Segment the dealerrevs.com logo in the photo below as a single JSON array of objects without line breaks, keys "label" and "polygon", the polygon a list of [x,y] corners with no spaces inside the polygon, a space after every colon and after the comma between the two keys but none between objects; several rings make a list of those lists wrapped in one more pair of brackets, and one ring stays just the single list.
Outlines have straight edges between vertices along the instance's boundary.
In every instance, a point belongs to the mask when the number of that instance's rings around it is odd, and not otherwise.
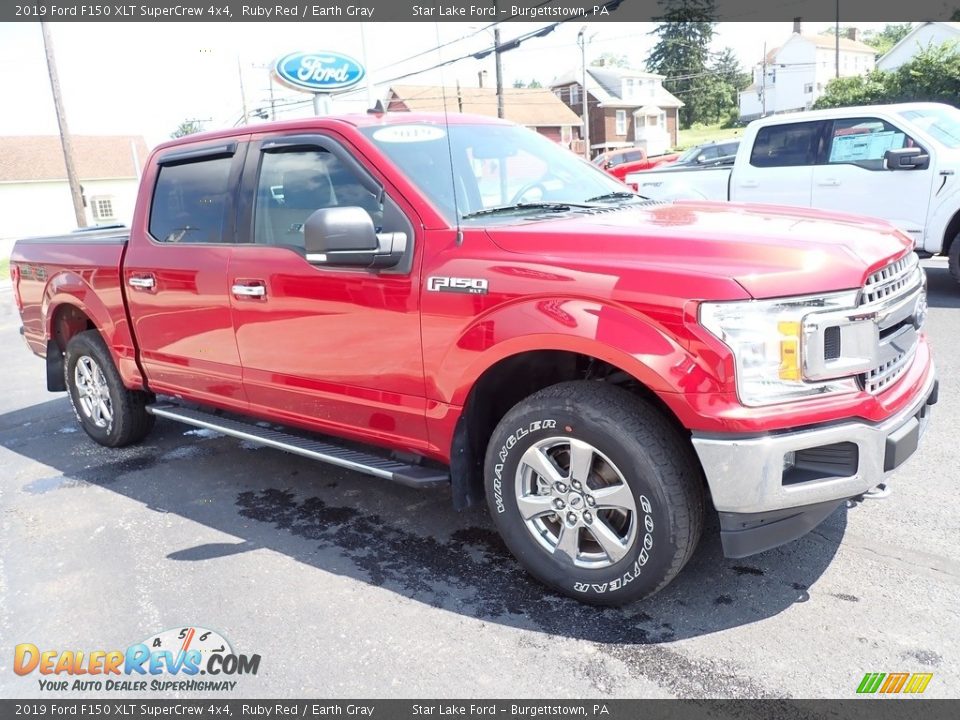
[{"label": "dealerrevs.com logo", "polygon": [[236,654],[227,640],[217,632],[199,627],[186,627],[167,630],[120,650],[68,650],[42,649],[30,642],[15,645],[13,670],[23,677],[37,672],[39,689],[43,691],[229,691],[235,689],[238,681],[229,678],[241,675],[257,675],[261,655]]}]

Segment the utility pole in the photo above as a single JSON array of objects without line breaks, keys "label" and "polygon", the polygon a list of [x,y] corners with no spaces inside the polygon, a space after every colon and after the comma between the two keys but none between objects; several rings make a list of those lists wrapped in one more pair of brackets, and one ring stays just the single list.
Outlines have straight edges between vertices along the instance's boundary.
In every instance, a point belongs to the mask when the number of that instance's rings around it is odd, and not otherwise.
[{"label": "utility pole", "polygon": [[240,90],[243,114],[243,119],[242,124],[247,125],[248,123],[248,109],[244,85],[243,78],[243,72],[239,54],[237,57],[237,64]]},{"label": "utility pole", "polygon": [[766,83],[767,61],[767,44],[765,41],[763,49],[762,75],[761,78],[761,88],[760,90],[762,102],[762,113],[761,117],[766,117],[766,102],[767,98],[766,93]]},{"label": "utility pole", "polygon": [[835,77],[840,78],[840,0],[836,0],[835,33]]},{"label": "utility pole", "polygon": [[49,76],[57,118],[68,183],[74,208],[77,226],[82,228],[87,226],[82,192],[73,159],[73,150],[63,105],[52,40],[47,22],[40,22]]},{"label": "utility pole", "polygon": [[501,53],[500,30],[498,26],[494,30],[495,56],[496,89],[498,118],[504,119],[505,115],[504,108],[503,85],[502,70]]},{"label": "utility pole", "polygon": [[582,83],[581,81],[582,102],[583,139],[584,145],[584,156],[587,161],[590,161],[589,123],[589,109],[588,104],[587,81],[586,48],[587,41],[586,34],[587,26],[583,26],[578,34],[578,43],[581,47]]}]

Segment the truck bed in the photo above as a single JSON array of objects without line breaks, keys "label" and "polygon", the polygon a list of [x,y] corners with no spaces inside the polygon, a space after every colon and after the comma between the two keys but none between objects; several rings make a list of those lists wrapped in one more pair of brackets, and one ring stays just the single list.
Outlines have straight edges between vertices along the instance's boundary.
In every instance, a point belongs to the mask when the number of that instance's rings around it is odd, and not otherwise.
[{"label": "truck bed", "polygon": [[731,166],[715,167],[678,167],[666,166],[641,172],[631,173],[626,176],[625,182],[643,196],[655,200],[671,200],[684,199],[729,201],[729,184],[732,170]]},{"label": "truck bed", "polygon": [[[46,356],[47,341],[56,333],[56,307],[69,295],[94,312],[88,315],[106,319],[108,332],[119,323],[127,326],[122,293],[120,268],[129,233],[127,228],[109,228],[54,236],[21,239],[15,243],[11,256],[11,267],[16,301],[22,310],[23,334],[31,349],[40,356]],[[44,327],[44,317],[50,318],[50,327]],[[51,309],[44,312],[45,304]]]}]

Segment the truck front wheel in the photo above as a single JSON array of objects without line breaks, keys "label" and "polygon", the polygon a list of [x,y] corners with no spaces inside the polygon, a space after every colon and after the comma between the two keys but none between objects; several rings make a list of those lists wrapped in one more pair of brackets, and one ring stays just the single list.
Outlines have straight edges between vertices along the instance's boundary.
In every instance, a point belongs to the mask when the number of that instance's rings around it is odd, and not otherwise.
[{"label": "truck front wheel", "polygon": [[93,329],[75,334],[67,344],[64,366],[65,381],[69,396],[79,422],[88,435],[99,444],[109,447],[121,447],[141,441],[153,427],[154,417],[144,409],[154,397],[149,393],[130,390],[124,386],[107,347],[99,333]]},{"label": "truck front wheel", "polygon": [[948,252],[948,265],[950,274],[956,282],[960,283],[960,234],[953,241]]},{"label": "truck front wheel", "polygon": [[703,476],[690,446],[658,409],[623,389],[598,382],[579,381],[553,385],[525,399],[509,411],[494,431],[486,454],[485,475],[487,499],[495,524],[513,555],[537,579],[561,593],[594,604],[619,605],[646,597],[666,586],[689,560],[701,533],[704,513]]}]

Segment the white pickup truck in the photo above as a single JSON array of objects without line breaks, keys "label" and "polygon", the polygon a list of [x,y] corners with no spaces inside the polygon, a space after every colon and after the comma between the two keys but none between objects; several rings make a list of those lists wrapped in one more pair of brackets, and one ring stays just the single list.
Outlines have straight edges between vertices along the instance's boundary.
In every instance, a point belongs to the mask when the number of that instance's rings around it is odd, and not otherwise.
[{"label": "white pickup truck", "polygon": [[756,120],[746,128],[733,167],[650,170],[627,175],[626,182],[647,198],[664,200],[703,199],[800,206],[866,215],[886,219],[913,237],[919,253],[948,255],[951,274],[960,282],[960,213],[960,110],[944,104],[910,103],[884,106],[866,106],[778,115]]}]

